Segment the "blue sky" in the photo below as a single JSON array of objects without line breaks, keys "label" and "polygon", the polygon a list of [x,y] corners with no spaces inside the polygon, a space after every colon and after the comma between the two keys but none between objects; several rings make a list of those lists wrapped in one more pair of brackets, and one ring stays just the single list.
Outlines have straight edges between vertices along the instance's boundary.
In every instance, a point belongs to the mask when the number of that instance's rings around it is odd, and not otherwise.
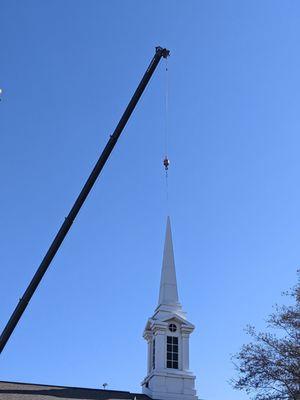
[{"label": "blue sky", "polygon": [[[191,340],[191,368],[196,373],[198,394],[205,400],[247,399],[245,395],[234,391],[227,383],[234,373],[230,358],[247,339],[242,329],[249,323],[261,328],[274,303],[282,301],[280,293],[294,284],[300,260],[300,190],[299,182],[300,80],[299,76],[300,4],[295,1],[139,1],[2,1],[0,35],[1,50],[0,83],[3,93],[0,109],[0,175],[2,191],[0,213],[1,228],[0,329],[4,326],[83,184],[153,55],[155,45],[167,46],[172,52],[169,62],[170,88],[169,111],[170,207],[180,299],[196,329]],[[157,304],[166,215],[164,176],[162,164],[164,153],[164,118],[165,70],[161,63],[98,181],[1,357],[1,379],[49,384],[97,387],[108,381],[110,389],[138,390],[146,371],[146,344],[142,338],[143,327]]]}]

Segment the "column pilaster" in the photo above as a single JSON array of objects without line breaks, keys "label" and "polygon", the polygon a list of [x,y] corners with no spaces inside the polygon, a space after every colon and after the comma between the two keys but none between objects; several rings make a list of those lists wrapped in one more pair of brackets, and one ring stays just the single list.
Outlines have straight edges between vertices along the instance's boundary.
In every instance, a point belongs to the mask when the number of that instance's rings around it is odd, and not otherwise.
[{"label": "column pilaster", "polygon": [[147,331],[144,333],[144,337],[147,341],[147,374],[149,374],[152,368],[152,341],[153,335],[151,331]]},{"label": "column pilaster", "polygon": [[182,348],[182,369],[185,371],[189,371],[189,340],[190,334],[192,331],[192,329],[191,328],[183,327],[181,328]]}]

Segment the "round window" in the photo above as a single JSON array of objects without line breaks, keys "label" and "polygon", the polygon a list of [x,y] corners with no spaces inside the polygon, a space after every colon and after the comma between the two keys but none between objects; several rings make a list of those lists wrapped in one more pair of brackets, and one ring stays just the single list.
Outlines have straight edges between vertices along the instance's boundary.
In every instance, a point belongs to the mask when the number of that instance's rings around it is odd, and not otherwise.
[{"label": "round window", "polygon": [[172,332],[176,332],[177,328],[175,324],[170,324],[169,326],[169,330]]}]

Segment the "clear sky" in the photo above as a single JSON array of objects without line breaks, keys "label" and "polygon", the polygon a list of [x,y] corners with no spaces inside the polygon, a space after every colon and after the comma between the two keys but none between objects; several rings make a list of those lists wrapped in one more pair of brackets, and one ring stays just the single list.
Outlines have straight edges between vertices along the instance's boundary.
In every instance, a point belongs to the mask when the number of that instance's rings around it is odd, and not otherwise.
[{"label": "clear sky", "polygon": [[[3,95],[0,105],[0,177],[1,181],[0,234],[0,330],[4,326],[77,195],[152,57],[156,45],[168,46],[172,54],[169,60],[170,87],[169,134],[170,180],[170,207],[180,300],[196,328],[191,340],[191,367],[197,376],[198,395],[205,400],[243,400],[247,397],[234,391],[227,382],[234,375],[230,357],[247,339],[242,329],[249,323],[261,327],[273,304],[281,299],[280,293],[294,284],[300,260],[300,52],[300,3],[296,1],[265,0],[233,1],[133,1],[1,0],[0,46],[1,50],[0,79]],[[111,389],[140,391],[140,383],[146,372],[146,344],[141,336],[144,326],[157,304],[166,215],[164,176],[162,161],[164,154],[164,104],[165,70],[161,63],[102,174],[2,355],[0,362],[0,379],[48,384],[99,387],[106,381]]]}]

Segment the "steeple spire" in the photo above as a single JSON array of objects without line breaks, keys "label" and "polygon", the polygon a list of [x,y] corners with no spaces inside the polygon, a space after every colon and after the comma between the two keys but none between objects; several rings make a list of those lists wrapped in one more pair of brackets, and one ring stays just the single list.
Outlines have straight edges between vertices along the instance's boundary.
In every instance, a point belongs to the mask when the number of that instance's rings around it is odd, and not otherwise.
[{"label": "steeple spire", "polygon": [[167,222],[165,240],[163,258],[160,287],[158,307],[166,305],[167,306],[174,306],[178,307],[179,303],[178,296],[177,284],[175,266],[173,247],[172,238],[170,218],[168,215]]}]

